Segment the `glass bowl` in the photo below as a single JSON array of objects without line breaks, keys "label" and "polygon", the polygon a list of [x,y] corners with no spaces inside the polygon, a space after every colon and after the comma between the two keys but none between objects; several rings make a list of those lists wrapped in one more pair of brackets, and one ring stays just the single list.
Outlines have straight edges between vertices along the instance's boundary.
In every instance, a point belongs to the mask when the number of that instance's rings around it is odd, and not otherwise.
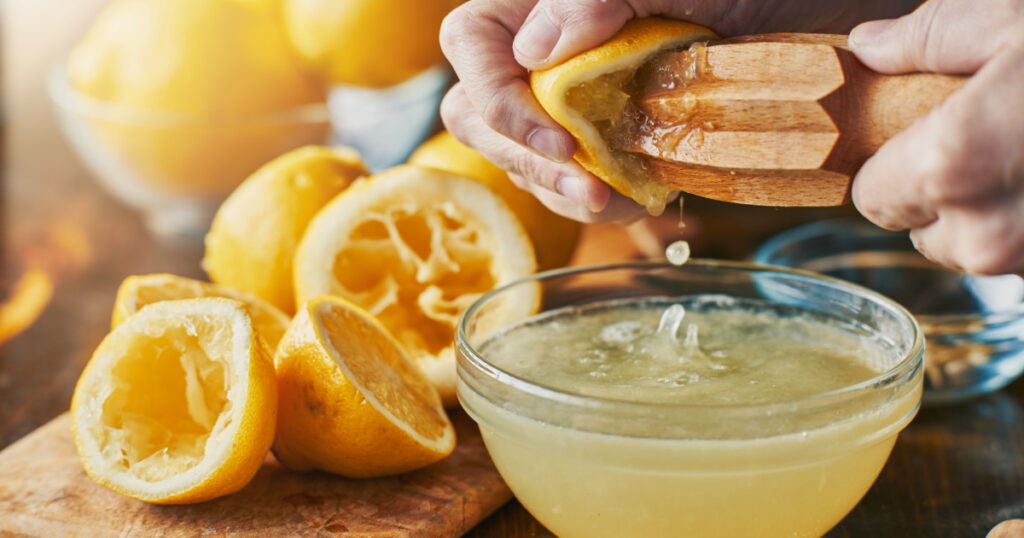
[{"label": "glass bowl", "polygon": [[[808,272],[738,263],[694,260],[680,267],[650,261],[547,272],[512,283],[483,296],[465,312],[456,331],[458,394],[463,407],[476,420],[493,461],[522,506],[558,536],[821,536],[840,521],[859,501],[880,473],[900,432],[917,412],[921,396],[923,341],[913,317],[897,303],[865,288]],[[881,372],[867,381],[804,397],[767,403],[680,404],[636,398],[596,396],[503,369],[489,360],[487,342],[509,328],[550,313],[606,302],[649,298],[685,302],[704,298],[750,302],[787,310],[792,315],[831,319],[858,336],[888,343]],[[543,306],[532,312],[513,307],[539,291]],[[801,301],[799,306],[775,301],[778,296]]]},{"label": "glass bowl", "polygon": [[996,390],[1016,379],[1024,370],[1024,280],[1014,275],[984,277],[953,271],[928,261],[915,250],[907,234],[887,231],[859,219],[836,219],[801,226],[775,236],[758,248],[754,257],[755,262],[810,270],[865,286],[896,300],[915,315],[926,337],[924,403],[929,404],[953,403]]},{"label": "glass bowl", "polygon": [[142,212],[151,231],[159,236],[195,241],[201,239],[221,201],[240,183],[260,166],[287,151],[304,145],[325,143],[329,134],[329,116],[325,104],[313,104],[266,114],[241,117],[203,118],[171,111],[143,110],[93,98],[75,90],[69,85],[64,62],[51,69],[47,87],[63,132],[74,151],[94,177],[119,201]]}]

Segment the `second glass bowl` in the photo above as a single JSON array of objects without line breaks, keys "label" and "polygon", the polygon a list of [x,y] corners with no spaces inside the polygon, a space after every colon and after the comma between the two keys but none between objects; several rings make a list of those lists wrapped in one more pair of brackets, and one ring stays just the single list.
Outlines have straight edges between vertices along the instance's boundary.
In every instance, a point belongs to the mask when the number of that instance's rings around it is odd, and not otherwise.
[{"label": "second glass bowl", "polygon": [[60,63],[49,74],[48,90],[63,132],[71,147],[93,175],[113,197],[142,213],[150,230],[159,237],[198,242],[206,231],[219,204],[250,174],[265,163],[287,151],[304,145],[325,143],[329,134],[329,117],[324,104],[313,104],[262,114],[241,117],[207,118],[160,110],[144,110],[94,98],[77,91],[69,83],[64,62]]},{"label": "second glass bowl", "polygon": [[775,236],[759,247],[754,256],[754,262],[809,270],[865,286],[896,300],[915,315],[926,337],[924,403],[929,404],[952,403],[997,390],[1024,373],[1024,280],[1014,275],[982,277],[953,271],[928,261],[915,250],[907,234],[887,231],[859,219],[836,219],[801,226]]}]

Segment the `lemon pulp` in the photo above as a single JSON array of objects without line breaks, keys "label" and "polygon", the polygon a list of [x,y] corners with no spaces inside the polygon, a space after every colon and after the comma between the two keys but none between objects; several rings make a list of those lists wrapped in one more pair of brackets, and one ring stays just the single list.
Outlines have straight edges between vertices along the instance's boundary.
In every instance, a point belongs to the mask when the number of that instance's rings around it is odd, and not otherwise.
[{"label": "lemon pulp", "polygon": [[[488,243],[489,236],[461,213],[452,203],[439,206],[400,206],[366,214],[335,258],[333,271],[337,281],[347,293],[390,328],[398,340],[409,350],[424,350],[433,356],[451,345],[458,316],[481,294],[493,288],[496,283],[491,270],[492,256]],[[354,269],[367,266],[373,260],[392,260],[371,271]]]},{"label": "lemon pulp", "polygon": [[105,459],[121,470],[151,482],[162,480],[191,469],[203,459],[209,438],[224,430],[230,422],[230,402],[227,397],[229,373],[227,364],[216,358],[230,354],[231,339],[221,334],[232,330],[225,321],[213,320],[201,326],[187,328],[172,326],[157,328],[145,333],[134,333],[124,345],[124,356],[110,371],[113,388],[101,407],[101,420],[92,425]]}]

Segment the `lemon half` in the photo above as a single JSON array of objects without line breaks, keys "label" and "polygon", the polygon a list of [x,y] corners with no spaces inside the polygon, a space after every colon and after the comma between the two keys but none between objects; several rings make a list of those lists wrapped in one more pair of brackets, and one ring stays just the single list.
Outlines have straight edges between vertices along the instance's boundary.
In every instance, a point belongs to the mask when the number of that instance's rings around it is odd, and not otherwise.
[{"label": "lemon half", "polygon": [[275,359],[278,379],[280,410],[274,454],[283,465],[296,470],[318,469],[353,477],[368,477],[403,473],[434,462],[451,453],[455,445],[455,433],[435,389],[383,326],[366,312],[345,300],[327,296],[310,301],[301,308],[284,338]]},{"label": "lemon half", "polygon": [[603,44],[580,54],[556,66],[530,74],[530,83],[534,94],[548,114],[571,133],[577,141],[576,160],[586,169],[618,191],[645,206],[652,215],[662,213],[668,197],[677,190],[648,176],[637,158],[628,153],[611,149],[601,134],[601,126],[619,115],[630,96],[622,89],[644,63],[658,53],[669,50],[683,50],[694,42],[716,39],[716,35],[707,28],[685,22],[656,18],[631,20],[614,36]]},{"label": "lemon half", "polygon": [[257,332],[264,340],[272,354],[290,322],[290,318],[272,305],[256,297],[228,287],[170,274],[135,275],[127,277],[120,286],[117,292],[111,322],[111,329],[115,328],[133,315],[144,306],[161,301],[205,297],[223,297],[236,300],[244,304],[253,321]]},{"label": "lemon half", "polygon": [[[537,264],[526,232],[508,205],[491,190],[473,179],[433,169],[404,164],[362,180],[332,200],[310,223],[296,253],[294,262],[295,292],[298,306],[320,295],[333,295],[345,298],[376,316],[425,372],[448,405],[455,405],[454,328],[461,313],[482,294],[503,284],[533,273]],[[521,301],[507,306],[514,311],[529,311],[536,307],[536,296],[522,297]]]},{"label": "lemon half", "polygon": [[243,303],[225,298],[198,298],[154,303],[143,308],[108,334],[97,348],[75,387],[71,410],[73,437],[86,473],[99,484],[130,497],[154,503],[173,504],[200,502],[234,492],[246,485],[259,469],[273,440],[276,421],[277,393],[272,359],[261,338],[257,339],[252,320]]}]

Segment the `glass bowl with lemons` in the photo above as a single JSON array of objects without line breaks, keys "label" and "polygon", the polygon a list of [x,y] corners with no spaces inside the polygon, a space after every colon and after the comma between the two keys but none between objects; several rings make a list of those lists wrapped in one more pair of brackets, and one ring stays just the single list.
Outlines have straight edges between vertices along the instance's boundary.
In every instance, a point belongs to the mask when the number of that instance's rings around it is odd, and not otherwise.
[{"label": "glass bowl with lemons", "polygon": [[300,145],[324,142],[329,131],[323,83],[303,65],[293,52],[278,4],[270,0],[210,3],[204,0],[161,1],[114,1],[104,9],[66,59],[52,69],[47,87],[66,139],[93,175],[119,200],[142,211],[150,228],[160,235],[198,237],[209,223],[217,204],[251,172],[277,155]]}]

